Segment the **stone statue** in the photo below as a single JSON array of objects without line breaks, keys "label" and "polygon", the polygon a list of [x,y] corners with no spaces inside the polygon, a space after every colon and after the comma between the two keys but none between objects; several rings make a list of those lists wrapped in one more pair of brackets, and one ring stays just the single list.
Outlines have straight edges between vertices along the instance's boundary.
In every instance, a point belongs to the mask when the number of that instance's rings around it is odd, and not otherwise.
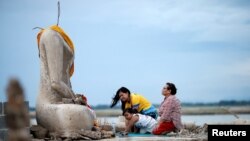
[{"label": "stone statue", "polygon": [[40,60],[40,87],[39,94],[37,98],[36,109],[36,116],[37,124],[49,130],[49,132],[52,132],[69,136],[77,130],[89,130],[93,127],[95,114],[86,106],[75,104],[63,104],[62,101],[65,98],[75,100],[75,95],[71,87],[70,77],[73,73],[74,61],[74,48],[72,43],[68,36],[67,36],[59,26],[53,26],[47,29],[43,29],[38,35],[38,44]]}]

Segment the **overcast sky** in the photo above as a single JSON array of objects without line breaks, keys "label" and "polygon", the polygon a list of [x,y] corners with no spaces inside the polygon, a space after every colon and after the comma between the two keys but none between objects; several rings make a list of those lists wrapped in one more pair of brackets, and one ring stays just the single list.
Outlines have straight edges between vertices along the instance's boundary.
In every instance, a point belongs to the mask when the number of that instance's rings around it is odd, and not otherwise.
[{"label": "overcast sky", "polygon": [[[74,92],[83,93],[87,96],[90,105],[111,104],[111,99],[117,90],[122,86],[129,88],[131,92],[141,93],[153,103],[159,104],[163,98],[161,91],[166,82],[171,82],[177,85],[177,97],[183,102],[217,102],[221,100],[250,100],[250,0],[244,0],[61,0],[61,10],[60,25],[73,41],[75,48],[75,72],[71,80]],[[0,0],[0,37],[1,49],[0,62],[1,66],[0,81],[0,101],[6,101],[5,93],[9,78],[14,77],[19,79],[23,87],[31,106],[35,106],[37,96],[39,92],[40,69],[36,37],[39,30],[31,30],[36,26],[45,28],[55,24],[57,20],[57,0]]]}]

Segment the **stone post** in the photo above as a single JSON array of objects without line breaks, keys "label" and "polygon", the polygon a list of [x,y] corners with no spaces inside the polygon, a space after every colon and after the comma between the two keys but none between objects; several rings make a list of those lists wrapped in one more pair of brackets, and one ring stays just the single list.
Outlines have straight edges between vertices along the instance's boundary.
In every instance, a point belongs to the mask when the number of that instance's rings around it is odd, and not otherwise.
[{"label": "stone post", "polygon": [[[3,104],[4,103],[0,104],[5,107],[1,110],[4,110],[3,120],[5,120],[3,125],[4,129],[6,126],[6,132],[4,132],[3,139],[5,141],[5,140],[12,141],[30,141],[30,137],[29,128],[28,129],[30,123],[29,114],[29,110],[27,107],[27,102],[25,102],[25,96],[23,92],[22,88],[18,81],[15,79],[11,79],[7,87],[7,91],[6,92],[8,101]],[[6,137],[6,133],[7,131],[7,135]]]}]

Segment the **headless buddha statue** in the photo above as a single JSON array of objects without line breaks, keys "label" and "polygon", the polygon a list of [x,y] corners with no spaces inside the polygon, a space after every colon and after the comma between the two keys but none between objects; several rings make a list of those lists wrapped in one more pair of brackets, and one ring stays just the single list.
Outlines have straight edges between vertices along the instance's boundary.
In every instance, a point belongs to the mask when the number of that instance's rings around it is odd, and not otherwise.
[{"label": "headless buddha statue", "polygon": [[40,85],[39,94],[37,98],[36,109],[36,116],[37,124],[47,129],[51,132],[55,132],[60,134],[69,135],[75,131],[83,129],[85,130],[89,130],[93,127],[95,115],[90,110],[87,106],[75,104],[63,104],[61,99],[66,98],[74,100],[75,99],[75,95],[71,87],[70,77],[73,75],[74,69],[74,47],[72,42],[68,36],[64,32],[60,27],[56,26],[49,27],[51,28],[41,30],[37,37],[38,43],[39,52],[40,60]]}]

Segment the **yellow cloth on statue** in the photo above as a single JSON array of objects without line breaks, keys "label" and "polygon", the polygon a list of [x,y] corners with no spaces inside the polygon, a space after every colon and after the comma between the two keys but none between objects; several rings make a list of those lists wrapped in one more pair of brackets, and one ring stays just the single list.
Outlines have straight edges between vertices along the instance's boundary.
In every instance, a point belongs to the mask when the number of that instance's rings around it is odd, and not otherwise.
[{"label": "yellow cloth on statue", "polygon": [[[73,43],[69,37],[63,30],[63,29],[56,25],[54,25],[48,28],[57,32],[62,36],[65,41],[69,46],[72,50],[74,54],[74,47]],[[37,37],[38,46],[39,48],[40,38],[44,30],[43,28],[38,34]],[[74,72],[74,63],[73,63],[70,69],[70,76],[72,76]]]}]

